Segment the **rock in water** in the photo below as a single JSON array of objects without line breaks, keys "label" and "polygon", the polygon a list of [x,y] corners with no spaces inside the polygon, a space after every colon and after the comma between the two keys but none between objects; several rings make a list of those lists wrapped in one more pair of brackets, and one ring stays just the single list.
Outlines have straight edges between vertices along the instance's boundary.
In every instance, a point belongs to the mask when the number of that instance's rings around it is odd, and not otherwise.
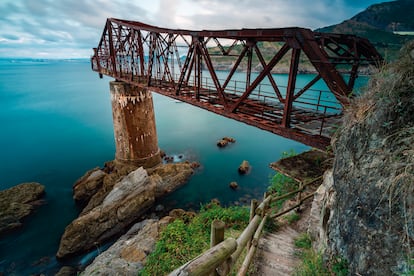
[{"label": "rock in water", "polygon": [[23,183],[5,190],[0,191],[0,237],[7,232],[21,226],[21,219],[29,215],[33,210],[33,206],[39,204],[39,199],[44,195],[45,191],[45,187],[38,183]]},{"label": "rock in water", "polygon": [[239,167],[238,170],[240,174],[246,174],[249,170],[250,166],[248,161],[244,160]]},{"label": "rock in water", "polygon": [[230,188],[234,190],[238,189],[238,183],[234,181],[230,183],[229,186]]},{"label": "rock in water", "polygon": [[[112,237],[123,233],[125,229],[151,208],[154,203],[156,198],[160,197],[173,191],[185,183],[193,172],[190,164],[182,163],[160,165],[147,171],[141,167],[131,172],[126,176],[120,179],[121,171],[128,172],[131,168],[118,168],[118,173],[111,172],[106,174],[103,179],[103,184],[96,194],[91,197],[90,201],[81,213],[79,217],[66,227],[65,231],[61,239],[59,249],[56,256],[59,258],[65,258],[70,256],[93,248]],[[88,174],[84,179],[92,178],[93,172]],[[81,185],[87,185],[87,181]]]},{"label": "rock in water", "polygon": [[225,140],[221,140],[217,141],[217,147],[222,148],[223,148],[230,142],[228,142]]},{"label": "rock in water", "polygon": [[237,141],[234,138],[230,137],[226,137],[228,136],[224,137],[218,141],[217,142],[217,146],[221,148],[221,147],[225,147],[226,146],[230,143],[234,143]]},{"label": "rock in water", "polygon": [[113,189],[105,198],[102,205],[96,207],[74,220],[71,224],[67,226],[64,233],[56,256],[59,258],[64,258],[79,252],[93,248],[97,243],[99,244],[117,234],[134,221],[148,209],[155,201],[153,185],[146,171],[141,167],[128,175],[115,185]]}]

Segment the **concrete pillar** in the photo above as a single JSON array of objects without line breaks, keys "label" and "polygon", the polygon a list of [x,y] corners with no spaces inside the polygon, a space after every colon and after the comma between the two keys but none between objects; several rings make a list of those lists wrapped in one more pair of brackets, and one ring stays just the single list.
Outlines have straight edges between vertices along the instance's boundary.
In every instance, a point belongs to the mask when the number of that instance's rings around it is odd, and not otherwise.
[{"label": "concrete pillar", "polygon": [[111,81],[110,86],[113,118],[114,132],[116,148],[115,160],[122,163],[130,163],[147,168],[153,167],[161,162],[160,152],[158,145],[152,97],[151,92],[147,88],[143,88],[118,81]]}]

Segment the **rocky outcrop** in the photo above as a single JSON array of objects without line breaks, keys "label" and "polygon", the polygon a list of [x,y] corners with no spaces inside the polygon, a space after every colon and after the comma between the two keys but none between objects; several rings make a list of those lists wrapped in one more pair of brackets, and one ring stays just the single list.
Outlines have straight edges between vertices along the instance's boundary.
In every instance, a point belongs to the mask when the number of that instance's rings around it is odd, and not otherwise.
[{"label": "rocky outcrop", "polygon": [[409,260],[414,256],[414,182],[414,65],[414,42],[403,50],[404,55],[399,61],[387,67],[377,76],[372,79],[368,92],[349,107],[342,127],[333,143],[335,155],[332,187],[335,197],[330,209],[325,208],[325,214],[322,218],[322,225],[326,220],[327,246],[327,257],[332,258],[342,258],[348,262],[350,275],[404,275],[412,268]]},{"label": "rocky outcrop", "polygon": [[34,206],[41,204],[43,203],[40,200],[45,192],[45,187],[38,183],[23,183],[2,191],[0,191],[0,237],[7,232],[19,227],[22,226],[21,218],[22,219],[27,216],[34,210]]},{"label": "rocky outcrop", "polygon": [[187,163],[179,163],[167,164],[161,165],[151,169],[147,169],[150,176],[151,180],[155,185],[154,193],[155,198],[159,198],[163,196],[172,192],[185,183],[193,172],[194,163]]},{"label": "rocky outcrop", "polygon": [[103,200],[112,189],[115,184],[124,176],[137,169],[137,166],[130,164],[119,163],[115,161],[112,161],[105,163],[104,168],[96,168],[89,171],[76,182],[73,187],[73,197],[76,202],[84,207],[82,214],[86,213],[102,203]]},{"label": "rocky outcrop", "polygon": [[323,183],[319,186],[315,193],[310,213],[308,220],[308,232],[313,240],[317,242],[313,243],[315,251],[320,252],[324,252],[328,245],[328,222],[333,214],[333,210],[332,206],[335,201],[335,192],[333,189],[333,174],[331,168],[325,172],[324,177]]},{"label": "rocky outcrop", "polygon": [[178,218],[187,221],[192,219],[196,214],[192,212],[187,212],[182,209],[174,209],[166,216],[159,220],[157,219],[147,219],[133,225],[128,232],[119,238],[112,246],[95,258],[93,262],[87,267],[81,275],[132,275],[136,275],[144,266],[148,255],[155,249],[155,244],[163,228],[173,221]]},{"label": "rocky outcrop", "polygon": [[149,220],[145,220],[134,225],[131,229],[109,248],[104,252],[95,258],[92,264],[89,265],[81,275],[126,275],[124,276],[132,275],[130,276],[137,275],[138,271],[142,269],[146,259],[147,255],[153,251],[163,222],[161,221],[151,219]]},{"label": "rocky outcrop", "polygon": [[[67,226],[61,240],[59,248],[56,256],[59,258],[64,258],[83,251],[93,248],[112,237],[119,235],[129,226],[147,211],[154,204],[155,199],[173,191],[186,182],[193,171],[190,164],[182,163],[160,165],[147,171],[141,167],[131,172],[126,176],[116,181],[115,184],[110,183],[110,179],[118,179],[120,174],[113,174],[102,171],[94,170],[82,178],[96,184],[98,178],[101,178],[101,188],[91,198],[93,204],[88,204],[77,219]],[[88,185],[88,181],[80,181],[75,186],[78,191],[87,191],[88,189],[81,186],[90,187],[95,185]],[[111,190],[107,190],[109,186]],[[91,177],[95,174],[96,177]]]}]

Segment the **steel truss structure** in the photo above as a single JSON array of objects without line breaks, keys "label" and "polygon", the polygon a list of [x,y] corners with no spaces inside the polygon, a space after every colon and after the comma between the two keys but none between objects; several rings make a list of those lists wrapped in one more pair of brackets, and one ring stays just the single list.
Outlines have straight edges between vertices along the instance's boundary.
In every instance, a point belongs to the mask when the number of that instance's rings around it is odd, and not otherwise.
[{"label": "steel truss structure", "polygon": [[[359,72],[371,66],[377,66],[382,62],[382,58],[368,40],[356,36],[335,34],[319,33],[303,28],[254,29],[199,31],[161,28],[139,22],[110,18],[106,23],[100,42],[91,59],[92,69],[97,72],[134,85],[146,87],[150,90],[248,124],[320,149],[325,149],[329,144],[331,135],[342,114],[343,107],[347,105]],[[305,77],[307,81],[299,87],[297,75],[302,73],[310,73]]]}]

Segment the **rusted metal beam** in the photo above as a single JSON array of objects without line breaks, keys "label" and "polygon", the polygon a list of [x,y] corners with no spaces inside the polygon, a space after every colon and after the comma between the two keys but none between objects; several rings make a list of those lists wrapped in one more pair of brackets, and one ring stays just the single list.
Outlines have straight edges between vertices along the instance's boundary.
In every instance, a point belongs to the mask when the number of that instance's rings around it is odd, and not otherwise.
[{"label": "rusted metal beam", "polygon": [[273,68],[282,58],[288,51],[289,50],[289,46],[285,43],[279,51],[266,66],[263,70],[259,75],[248,88],[232,107],[231,106],[229,112],[234,112],[237,108],[250,94],[266,76],[270,73]]},{"label": "rusted metal beam", "polygon": [[294,48],[293,47],[292,52],[290,67],[288,84],[287,88],[285,101],[284,106],[284,111],[282,121],[282,126],[286,128],[290,128],[290,121],[294,96],[296,81],[298,65],[299,65],[300,49]]}]

